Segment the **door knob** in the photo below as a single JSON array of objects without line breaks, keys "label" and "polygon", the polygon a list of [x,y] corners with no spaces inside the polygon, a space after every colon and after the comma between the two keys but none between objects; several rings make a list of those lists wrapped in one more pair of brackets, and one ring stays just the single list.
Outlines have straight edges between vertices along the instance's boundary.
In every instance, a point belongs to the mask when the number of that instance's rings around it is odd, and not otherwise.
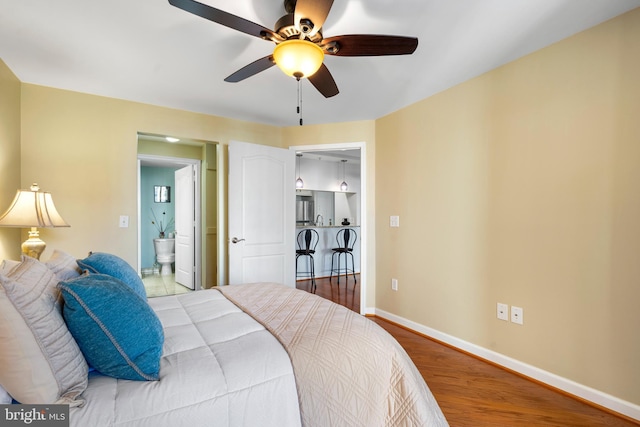
[{"label": "door knob", "polygon": [[233,237],[231,240],[231,242],[235,244],[245,240],[244,238],[240,239],[236,238],[238,237]]}]

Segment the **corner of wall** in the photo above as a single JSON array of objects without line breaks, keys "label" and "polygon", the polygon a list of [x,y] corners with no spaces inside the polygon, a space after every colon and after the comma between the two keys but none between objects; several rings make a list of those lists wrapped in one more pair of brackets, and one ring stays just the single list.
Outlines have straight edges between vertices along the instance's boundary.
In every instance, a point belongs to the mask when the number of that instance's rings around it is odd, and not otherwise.
[{"label": "corner of wall", "polygon": [[[0,58],[0,91],[3,95],[0,99],[0,169],[2,173],[2,185],[0,189],[0,213],[8,206],[15,194],[16,190],[20,188],[21,182],[20,138],[21,132],[21,82]],[[20,259],[20,229],[0,228],[0,259]]]}]

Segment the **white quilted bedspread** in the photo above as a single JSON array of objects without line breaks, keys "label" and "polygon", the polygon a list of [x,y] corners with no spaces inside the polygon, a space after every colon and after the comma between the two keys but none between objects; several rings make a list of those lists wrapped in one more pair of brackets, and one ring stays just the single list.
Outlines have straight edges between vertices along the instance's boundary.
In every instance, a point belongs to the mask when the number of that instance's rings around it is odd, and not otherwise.
[{"label": "white quilted bedspread", "polygon": [[215,290],[206,290],[187,294],[150,299],[149,303],[157,313],[164,327],[165,339],[159,381],[150,382],[119,380],[94,373],[90,374],[89,387],[83,394],[86,401],[84,408],[70,408],[71,426],[128,426],[132,427],[153,426],[167,427],[234,426],[300,426],[299,407],[291,362],[284,348],[271,333]]},{"label": "white quilted bedspread", "polygon": [[354,312],[315,295],[273,284],[262,283],[222,287],[220,291],[269,329],[282,343],[290,355],[296,377],[302,422],[306,427],[349,426],[448,426],[438,405],[419,372],[405,351],[393,337],[375,323]]}]

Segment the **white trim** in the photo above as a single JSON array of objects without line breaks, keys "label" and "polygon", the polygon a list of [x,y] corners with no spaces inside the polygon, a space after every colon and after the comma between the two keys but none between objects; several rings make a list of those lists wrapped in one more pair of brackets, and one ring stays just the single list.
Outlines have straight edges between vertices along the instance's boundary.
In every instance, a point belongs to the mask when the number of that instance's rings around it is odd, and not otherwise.
[{"label": "white trim", "polygon": [[365,142],[352,142],[350,143],[320,144],[314,145],[290,146],[288,149],[298,151],[327,151],[343,149],[360,149],[361,160],[360,163],[360,180],[361,184],[360,195],[360,204],[361,208],[360,219],[360,227],[361,231],[360,236],[360,285],[360,314],[365,315],[376,309],[366,307],[368,259],[368,235],[371,232],[368,227],[367,190],[367,155]]},{"label": "white trim", "polygon": [[202,289],[203,277],[203,268],[204,266],[202,262],[203,251],[202,230],[202,189],[201,185],[202,181],[202,161],[198,161],[193,164],[194,168],[195,200],[194,199],[195,219],[195,261],[194,270],[195,268],[194,290],[198,290]]},{"label": "white trim", "polygon": [[226,152],[223,148],[222,144],[216,144],[217,190],[217,230],[218,234],[217,243],[217,286],[228,282],[227,271],[227,234],[226,219],[228,206],[226,198],[227,174],[225,163],[225,156]]},{"label": "white trim", "polygon": [[142,258],[141,241],[141,226],[140,228],[141,220],[141,202],[140,204],[141,196],[141,161],[139,157],[137,159],[137,196],[136,200],[137,210],[137,269],[138,275],[142,277],[141,256]]},{"label": "white trim", "polygon": [[[367,316],[375,316],[376,314],[376,310],[375,308],[367,307],[363,310],[360,310],[365,312],[360,314]],[[383,317],[381,316],[380,316],[378,317]]]},{"label": "white trim", "polygon": [[432,338],[491,362],[575,396],[636,420],[640,420],[640,406],[552,373],[501,354],[476,345],[431,328],[379,309],[374,309],[374,314],[379,317],[385,319]]}]

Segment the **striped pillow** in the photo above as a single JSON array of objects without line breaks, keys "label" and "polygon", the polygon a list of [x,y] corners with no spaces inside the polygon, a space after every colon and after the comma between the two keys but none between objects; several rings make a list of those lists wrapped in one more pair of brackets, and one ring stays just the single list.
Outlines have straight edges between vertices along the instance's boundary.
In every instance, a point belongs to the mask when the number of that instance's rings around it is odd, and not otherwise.
[{"label": "striped pillow", "polygon": [[33,258],[23,256],[22,262],[16,266],[7,274],[0,274],[0,383],[13,398],[22,403],[39,404],[65,403],[75,407],[85,403],[79,396],[86,388],[88,380],[88,367],[78,346],[64,323],[58,302],[60,293],[56,287],[58,280],[54,273],[43,263]]}]

